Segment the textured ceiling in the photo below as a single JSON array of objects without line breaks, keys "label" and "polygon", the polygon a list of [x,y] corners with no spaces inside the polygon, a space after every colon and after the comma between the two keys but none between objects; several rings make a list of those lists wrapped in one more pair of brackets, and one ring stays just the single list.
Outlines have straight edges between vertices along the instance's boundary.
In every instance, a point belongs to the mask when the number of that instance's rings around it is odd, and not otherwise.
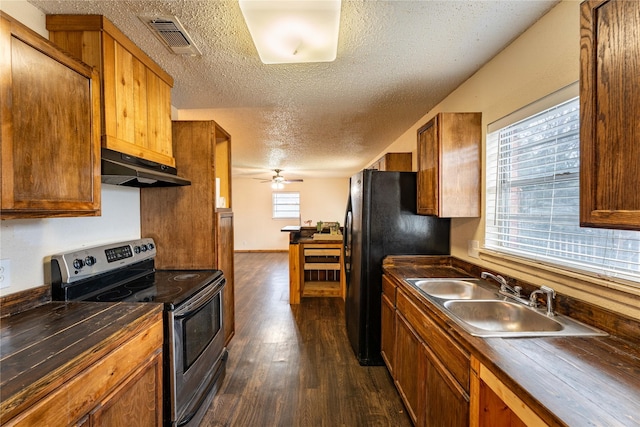
[{"label": "textured ceiling", "polygon": [[[213,118],[232,135],[234,175],[269,177],[271,168],[283,168],[285,177],[346,177],[363,167],[446,96],[556,4],[558,0],[377,1],[343,0],[337,60],[330,63],[265,65],[260,62],[236,0],[117,0],[102,1],[80,0],[28,0],[45,13],[103,14],[173,77],[172,104],[179,109],[214,109]],[[137,16],[176,15],[203,54],[200,58],[170,53]]]}]

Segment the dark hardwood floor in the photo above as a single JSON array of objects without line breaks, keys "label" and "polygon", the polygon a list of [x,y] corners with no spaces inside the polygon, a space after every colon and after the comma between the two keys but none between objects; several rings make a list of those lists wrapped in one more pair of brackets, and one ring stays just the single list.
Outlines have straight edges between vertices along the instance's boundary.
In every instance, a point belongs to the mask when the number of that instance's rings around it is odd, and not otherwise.
[{"label": "dark hardwood floor", "polygon": [[236,334],[230,343],[226,377],[201,426],[245,426],[258,427],[281,426],[293,427],[302,426],[412,426],[400,398],[385,367],[363,367],[358,364],[346,336],[343,301],[339,298],[303,298],[300,305],[289,306],[288,287],[288,255],[284,253],[236,253],[235,257],[236,301]]}]

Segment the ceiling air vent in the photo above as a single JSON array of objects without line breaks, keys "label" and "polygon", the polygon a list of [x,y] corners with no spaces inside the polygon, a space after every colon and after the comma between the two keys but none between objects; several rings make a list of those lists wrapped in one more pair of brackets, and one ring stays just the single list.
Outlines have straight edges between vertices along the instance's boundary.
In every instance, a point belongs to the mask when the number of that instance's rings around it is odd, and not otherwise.
[{"label": "ceiling air vent", "polygon": [[176,54],[196,56],[201,55],[200,51],[195,45],[176,16],[163,16],[159,17],[155,17],[139,17],[162,42],[170,51]]}]

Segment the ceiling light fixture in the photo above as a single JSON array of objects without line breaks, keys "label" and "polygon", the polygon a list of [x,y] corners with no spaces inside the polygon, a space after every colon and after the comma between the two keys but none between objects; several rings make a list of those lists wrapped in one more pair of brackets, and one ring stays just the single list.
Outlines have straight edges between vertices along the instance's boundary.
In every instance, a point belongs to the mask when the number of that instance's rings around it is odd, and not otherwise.
[{"label": "ceiling light fixture", "polygon": [[261,60],[264,64],[318,62],[330,62],[336,59],[341,6],[341,0],[239,0],[239,5]]}]

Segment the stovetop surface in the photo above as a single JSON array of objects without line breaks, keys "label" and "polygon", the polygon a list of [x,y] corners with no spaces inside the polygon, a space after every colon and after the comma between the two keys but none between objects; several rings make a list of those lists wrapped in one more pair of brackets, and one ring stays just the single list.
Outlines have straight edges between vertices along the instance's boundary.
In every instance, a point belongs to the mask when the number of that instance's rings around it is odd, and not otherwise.
[{"label": "stovetop surface", "polygon": [[129,282],[93,295],[84,301],[115,302],[153,302],[162,303],[171,308],[179,305],[210,283],[218,281],[222,276],[222,272],[218,270],[156,270],[156,271]]}]

